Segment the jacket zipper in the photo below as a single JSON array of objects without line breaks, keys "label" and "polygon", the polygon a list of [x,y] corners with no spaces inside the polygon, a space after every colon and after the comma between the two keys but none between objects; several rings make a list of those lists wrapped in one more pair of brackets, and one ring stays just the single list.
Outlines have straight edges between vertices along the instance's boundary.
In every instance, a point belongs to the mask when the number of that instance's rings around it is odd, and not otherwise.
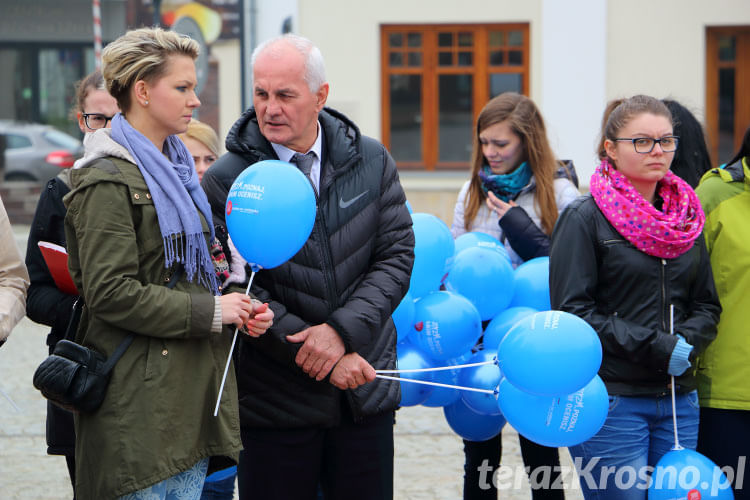
[{"label": "jacket zipper", "polygon": [[[319,193],[315,191],[316,207],[316,212],[319,216],[320,225],[318,231],[321,238],[321,244],[324,255],[325,272],[324,273],[324,280],[329,301],[334,309],[339,308],[339,298],[335,291],[335,284],[333,278],[333,274],[335,270],[331,253],[329,236],[326,229],[326,222],[322,210],[319,209],[320,199]],[[347,163],[337,170],[331,179],[331,183],[325,186],[327,191],[330,184],[353,164],[360,159],[360,155],[354,155]],[[323,192],[323,179],[321,174],[318,191]]]},{"label": "jacket zipper", "polygon": [[661,261],[662,264],[661,269],[661,285],[662,307],[662,326],[663,330],[668,331],[667,326],[666,315],[667,305],[666,282],[666,267],[667,263],[665,259],[662,258]]}]

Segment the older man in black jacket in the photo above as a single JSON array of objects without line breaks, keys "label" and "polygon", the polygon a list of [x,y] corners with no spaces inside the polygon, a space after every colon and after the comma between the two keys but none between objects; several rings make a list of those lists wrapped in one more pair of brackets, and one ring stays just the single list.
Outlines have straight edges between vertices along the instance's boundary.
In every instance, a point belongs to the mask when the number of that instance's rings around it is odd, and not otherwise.
[{"label": "older man in black jacket", "polygon": [[261,300],[268,301],[275,314],[275,325],[261,338],[247,339],[240,345],[238,371],[242,436],[245,449],[239,464],[240,498],[314,498],[319,484],[327,499],[393,498],[393,422],[400,395],[398,383],[375,379],[375,369],[395,369],[397,336],[391,315],[408,289],[414,254],[414,237],[395,163],[381,143],[361,135],[354,123],[332,109],[324,108],[328,93],[322,57],[310,41],[291,34],[265,42],[253,53],[254,106],[241,116],[226,138],[227,153],[208,170],[201,182],[212,205],[215,222],[223,224],[227,192],[235,179],[248,165],[271,158],[296,163],[316,189],[317,210],[313,232],[303,247],[287,264],[257,273],[251,290]]}]

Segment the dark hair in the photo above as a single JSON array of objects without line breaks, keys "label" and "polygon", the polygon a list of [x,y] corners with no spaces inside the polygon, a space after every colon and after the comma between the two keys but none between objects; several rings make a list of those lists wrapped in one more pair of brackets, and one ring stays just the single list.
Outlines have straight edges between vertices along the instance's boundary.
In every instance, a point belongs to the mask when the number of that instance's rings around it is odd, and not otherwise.
[{"label": "dark hair", "polygon": [[465,228],[468,230],[486,196],[481,187],[480,170],[485,161],[479,141],[479,136],[482,131],[494,124],[507,121],[511,129],[521,140],[524,151],[524,160],[528,162],[536,181],[535,202],[539,210],[542,230],[547,234],[552,233],[558,214],[554,189],[554,176],[557,169],[557,161],[548,140],[544,120],[537,106],[530,98],[514,92],[506,92],[494,97],[483,108],[478,116],[473,139],[473,147],[471,163],[471,178],[469,192],[465,202]]},{"label": "dark hair", "polygon": [[[673,124],[672,116],[666,105],[661,101],[653,97],[644,95],[636,95],[630,98],[613,100],[608,103],[603,115],[600,139],[597,148],[597,154],[600,159],[608,158],[604,144],[606,139],[612,141],[616,139],[620,131],[634,117],[644,113],[648,113],[665,117]],[[609,160],[615,166],[610,157]]]},{"label": "dark hair", "polygon": [[70,116],[72,120],[77,120],[77,112],[84,112],[84,107],[85,101],[89,94],[93,90],[105,90],[104,81],[102,74],[99,70],[96,70],[75,83],[75,100],[70,112]]},{"label": "dark hair", "polygon": [[750,157],[750,126],[746,131],[739,149],[735,155],[726,165],[730,165],[746,157]]},{"label": "dark hair", "polygon": [[672,114],[673,120],[674,135],[679,136],[679,146],[670,167],[671,171],[683,179],[693,188],[697,186],[704,173],[713,167],[707,147],[703,128],[691,111],[677,101],[669,99],[662,99],[664,103]]}]

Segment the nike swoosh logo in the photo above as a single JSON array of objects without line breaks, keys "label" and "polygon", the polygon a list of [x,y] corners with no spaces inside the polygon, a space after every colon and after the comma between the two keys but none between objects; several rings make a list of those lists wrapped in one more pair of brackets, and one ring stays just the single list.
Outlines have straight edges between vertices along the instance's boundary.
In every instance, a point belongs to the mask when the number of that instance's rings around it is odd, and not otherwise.
[{"label": "nike swoosh logo", "polygon": [[348,208],[350,206],[366,194],[370,190],[366,190],[368,191],[363,192],[351,199],[347,201],[344,201],[343,198],[340,198],[339,203],[339,207],[342,209]]}]

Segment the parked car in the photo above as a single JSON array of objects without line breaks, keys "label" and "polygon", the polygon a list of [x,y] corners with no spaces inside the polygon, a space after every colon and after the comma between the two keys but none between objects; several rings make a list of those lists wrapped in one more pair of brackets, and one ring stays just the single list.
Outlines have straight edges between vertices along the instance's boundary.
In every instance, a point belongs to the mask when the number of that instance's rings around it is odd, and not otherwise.
[{"label": "parked car", "polygon": [[48,125],[0,120],[0,135],[4,136],[5,147],[4,160],[5,167],[4,176],[5,181],[30,181],[44,184],[58,174],[61,168],[67,168],[72,167],[74,161],[83,155],[83,147],[81,141]]}]

